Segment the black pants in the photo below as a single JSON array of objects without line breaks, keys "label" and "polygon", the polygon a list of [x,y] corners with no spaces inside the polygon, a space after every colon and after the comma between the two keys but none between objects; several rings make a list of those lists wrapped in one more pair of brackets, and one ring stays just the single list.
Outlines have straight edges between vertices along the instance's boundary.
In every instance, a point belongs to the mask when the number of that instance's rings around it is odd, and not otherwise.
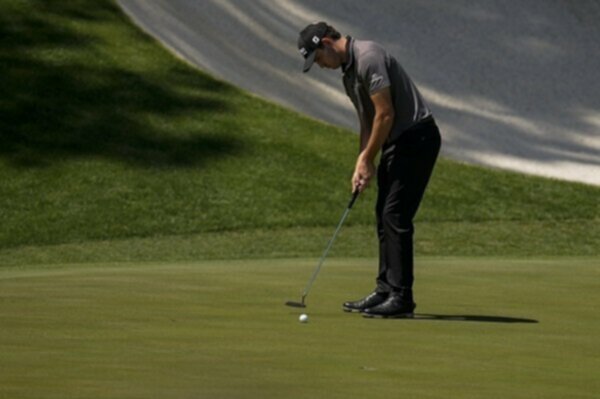
[{"label": "black pants", "polygon": [[417,211],[435,164],[441,145],[441,138],[438,128],[433,119],[429,119],[405,132],[394,144],[384,147],[378,171],[378,196],[376,206],[377,227],[380,255],[377,292],[397,292],[407,296],[412,300],[413,272],[413,219]]}]

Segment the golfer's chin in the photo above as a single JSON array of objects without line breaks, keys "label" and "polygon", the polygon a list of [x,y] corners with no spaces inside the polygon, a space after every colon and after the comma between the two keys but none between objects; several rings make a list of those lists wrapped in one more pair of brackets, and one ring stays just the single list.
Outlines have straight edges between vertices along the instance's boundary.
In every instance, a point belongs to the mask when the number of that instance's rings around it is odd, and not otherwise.
[{"label": "golfer's chin", "polygon": [[330,65],[325,65],[324,68],[334,70],[340,68],[341,64],[334,64]]},{"label": "golfer's chin", "polygon": [[322,63],[317,63],[321,69],[329,69],[333,70],[338,69],[341,65],[341,63],[333,61],[331,62],[326,63],[320,62]]}]

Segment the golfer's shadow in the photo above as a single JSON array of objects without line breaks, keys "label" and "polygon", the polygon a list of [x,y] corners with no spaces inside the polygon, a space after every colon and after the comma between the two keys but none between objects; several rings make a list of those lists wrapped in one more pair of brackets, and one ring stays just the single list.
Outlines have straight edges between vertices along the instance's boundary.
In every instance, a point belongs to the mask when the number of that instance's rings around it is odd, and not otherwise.
[{"label": "golfer's shadow", "polygon": [[520,318],[500,316],[469,315],[449,315],[431,314],[415,313],[414,320],[424,320],[447,321],[472,322],[497,323],[527,323],[534,324],[538,323],[538,320],[525,318]]}]

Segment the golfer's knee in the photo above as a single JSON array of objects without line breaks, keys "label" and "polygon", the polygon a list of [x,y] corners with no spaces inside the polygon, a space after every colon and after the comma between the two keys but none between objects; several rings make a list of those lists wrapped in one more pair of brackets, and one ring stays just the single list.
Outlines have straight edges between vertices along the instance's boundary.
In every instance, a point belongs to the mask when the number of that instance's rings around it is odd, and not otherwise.
[{"label": "golfer's knee", "polygon": [[381,220],[383,229],[386,232],[396,234],[413,234],[414,228],[412,221],[412,219],[405,217],[401,214],[393,212],[387,211],[389,212],[383,212]]}]

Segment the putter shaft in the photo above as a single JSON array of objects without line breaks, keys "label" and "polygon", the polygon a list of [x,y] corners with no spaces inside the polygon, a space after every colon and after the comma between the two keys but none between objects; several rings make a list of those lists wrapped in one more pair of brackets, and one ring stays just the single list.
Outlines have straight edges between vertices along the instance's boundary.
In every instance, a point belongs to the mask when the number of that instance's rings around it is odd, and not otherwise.
[{"label": "putter shaft", "polygon": [[286,302],[286,305],[294,307],[306,307],[305,303],[305,299],[309,292],[320,271],[325,259],[335,240],[341,228],[351,209],[359,194],[359,190],[353,191],[352,197],[339,222],[333,235],[329,241],[327,246],[324,251],[320,259],[316,268],[310,278],[302,294],[302,302],[296,302],[290,301]]}]

